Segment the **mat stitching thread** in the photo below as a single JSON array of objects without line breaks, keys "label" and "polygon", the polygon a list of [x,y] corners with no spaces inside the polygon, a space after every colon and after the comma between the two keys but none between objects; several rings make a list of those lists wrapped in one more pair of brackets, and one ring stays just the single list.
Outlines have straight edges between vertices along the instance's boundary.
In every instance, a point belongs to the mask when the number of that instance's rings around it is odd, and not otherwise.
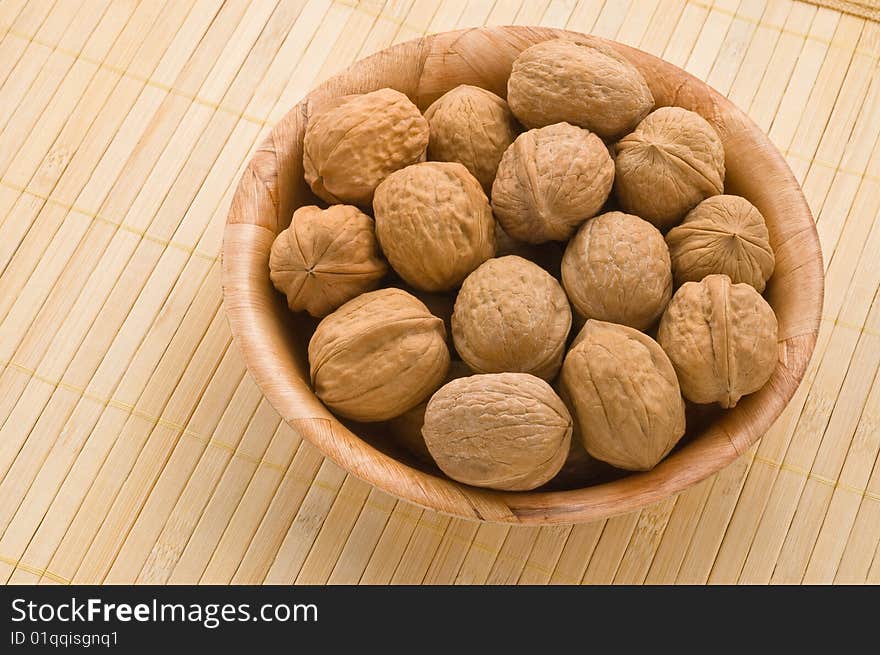
[{"label": "mat stitching thread", "polygon": [[811,164],[816,164],[824,168],[830,169],[834,171],[856,176],[860,179],[872,182],[880,183],[880,175],[869,174],[864,171],[860,171],[817,158],[813,158],[787,149],[783,154],[786,158],[790,158]]},{"label": "mat stitching thread", "polygon": [[861,489],[855,486],[815,473],[804,468],[789,464],[785,462],[778,462],[771,459],[756,455],[752,457],[752,460],[780,470],[791,472],[835,489],[839,489],[850,492],[856,495],[874,500],[880,502],[880,493],[870,491],[866,489]]},{"label": "mat stitching thread", "polygon": [[[15,362],[0,360],[0,363],[29,375],[35,379],[50,385],[64,388],[95,402],[119,408],[147,421],[172,429],[209,445],[231,452],[237,458],[259,465],[263,465],[283,472],[284,468],[273,462],[262,459],[258,459],[237,451],[235,446],[200,434],[179,423],[161,417],[157,417],[136,408],[132,405],[113,399],[106,399],[73,385],[60,381],[53,380]],[[751,459],[779,469],[795,473],[829,486],[836,487],[880,501],[880,494],[861,489],[812,472],[785,462],[777,462],[771,459],[755,455]],[[328,485],[322,485],[329,490],[336,490]],[[316,486],[323,486],[317,482]],[[875,332],[877,336],[880,332]]]},{"label": "mat stitching thread", "polygon": [[58,583],[66,585],[70,585],[71,581],[46,569],[43,569],[29,565],[19,560],[0,555],[0,562],[7,564],[16,569],[24,571],[40,577],[44,577]]},{"label": "mat stitching thread", "polygon": [[[44,194],[40,194],[4,180],[0,180],[0,185],[22,194],[26,194],[70,212],[75,212],[94,220],[98,221],[162,246],[177,249],[196,257],[212,262],[219,261],[219,255],[213,255],[176,241],[161,238],[150,234],[145,231],[114,221],[99,214],[78,206],[64,203]],[[836,165],[834,163],[811,158],[792,151],[785,151],[784,156],[819,165],[837,172],[853,175],[863,180],[880,183],[880,176],[873,175]]]},{"label": "mat stitching thread", "polygon": [[165,239],[152,235],[147,232],[110,219],[75,205],[69,205],[46,195],[39,194],[15,184],[0,180],[0,185],[22,194],[26,194],[70,212],[74,212],[129,233],[162,246],[177,249],[196,257],[212,262],[219,261],[219,255],[214,255],[198,250],[179,242]]},{"label": "mat stitching thread", "polygon": [[278,464],[264,459],[259,459],[238,451],[235,446],[215,439],[206,437],[192,430],[181,424],[162,417],[157,417],[138,409],[133,405],[112,398],[106,399],[74,385],[61,381],[57,381],[42,375],[31,369],[15,362],[0,360],[2,364],[26,374],[39,381],[51,386],[56,386],[68,390],[96,403],[120,409],[148,422],[163,426],[205,443],[233,453],[235,457],[258,465],[262,465],[283,472],[284,468]]},{"label": "mat stitching thread", "polygon": [[836,326],[842,327],[847,329],[856,330],[862,334],[876,337],[880,336],[880,330],[875,329],[863,326],[860,327],[855,324],[840,320],[827,315],[822,315],[819,320],[832,323]]},{"label": "mat stitching thread", "polygon": [[[135,80],[173,95],[184,98],[212,109],[237,116],[244,120],[262,126],[273,124],[267,119],[245,113],[179,89],[148,77],[137,74],[80,53],[48,43],[13,29],[8,29],[7,34],[42,47],[52,48],[57,52]],[[846,47],[845,45],[833,43],[830,39],[793,30],[757,19],[739,14],[733,11],[692,0],[688,0],[687,4],[714,12],[782,33],[806,40],[818,42],[828,47]],[[355,3],[344,0],[333,0],[334,3],[349,7],[365,15],[383,20],[418,33],[424,33],[424,29],[410,24],[404,21],[365,9]],[[869,57],[872,61],[880,63],[880,54],[859,47],[853,53]]]},{"label": "mat stitching thread", "polygon": [[174,87],[145,76],[137,74],[116,66],[63,47],[59,47],[39,39],[34,36],[29,36],[11,28],[7,33],[28,43],[50,48],[57,52],[62,54],[117,74],[123,77],[131,79],[173,95],[187,99],[212,109],[237,116],[241,115],[242,119],[264,126],[270,124],[267,120],[232,109],[198,96],[178,89]]}]

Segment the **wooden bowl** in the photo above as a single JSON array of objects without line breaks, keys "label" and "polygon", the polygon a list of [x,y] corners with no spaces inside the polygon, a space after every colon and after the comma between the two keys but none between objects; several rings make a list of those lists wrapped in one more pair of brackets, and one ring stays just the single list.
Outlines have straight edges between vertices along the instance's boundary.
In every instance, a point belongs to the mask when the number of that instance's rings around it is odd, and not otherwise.
[{"label": "wooden bowl", "polygon": [[549,28],[493,27],[443,33],[407,42],[364,59],[314,90],[285,116],[259,148],[243,175],[233,200],[225,230],[222,259],[224,302],[231,328],[249,370],[270,402],[289,424],[341,467],[387,492],[421,506],[450,515],[487,521],[528,524],[570,523],[598,519],[636,509],[679,492],[727,466],[765,433],[787,404],[803,376],[816,340],[822,305],[824,280],[821,253],[813,218],[795,178],[780,153],[746,115],[713,89],[680,69],[644,52],[613,42],[608,42],[642,71],[659,106],[675,104],[700,113],[718,129],[726,149],[726,191],[747,197],[766,217],[777,267],[765,294],[779,319],[779,363],[773,377],[760,391],[744,398],[734,409],[724,413],[650,472],[630,474],[612,481],[571,490],[498,493],[459,484],[426,467],[406,464],[383,445],[383,437],[362,427],[346,428],[317,398],[310,387],[306,345],[316,322],[289,312],[282,296],[274,291],[269,278],[268,259],[273,238],[288,225],[294,208],[316,202],[303,179],[302,140],[312,107],[333,97],[391,87],[405,93],[422,109],[460,83],[484,87],[503,97],[512,62],[520,51],[540,41],[564,35],[577,38],[578,34]]}]

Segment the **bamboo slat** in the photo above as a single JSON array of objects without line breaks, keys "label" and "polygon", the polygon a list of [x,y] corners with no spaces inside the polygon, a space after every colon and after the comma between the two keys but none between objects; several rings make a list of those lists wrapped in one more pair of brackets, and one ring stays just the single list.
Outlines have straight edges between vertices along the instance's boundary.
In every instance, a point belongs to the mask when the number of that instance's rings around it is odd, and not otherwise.
[{"label": "bamboo slat", "polygon": [[[878,583],[880,579],[880,262],[880,30],[871,2],[800,2],[793,0],[450,0],[187,0],[171,2],[1,0],[0,10],[0,419],[0,579],[9,583],[133,582],[418,584],[423,583]],[[725,470],[677,496],[621,517],[574,526],[514,527],[451,519],[397,500],[341,470],[279,418],[247,373],[222,312],[218,255],[233,188],[257,145],[279,119],[314,86],[364,56],[423,34],[485,24],[563,27],[610,37],[660,56],[705,80],[747,112],[784,153],[816,218],[826,269],[825,307],[813,359],[791,404],[762,440]]]}]

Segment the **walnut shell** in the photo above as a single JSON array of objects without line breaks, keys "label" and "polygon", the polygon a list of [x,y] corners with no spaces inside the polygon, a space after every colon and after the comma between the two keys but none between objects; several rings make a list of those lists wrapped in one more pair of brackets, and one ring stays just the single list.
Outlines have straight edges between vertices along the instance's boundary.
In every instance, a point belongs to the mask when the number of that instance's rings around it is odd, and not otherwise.
[{"label": "walnut shell", "polygon": [[506,101],[489,91],[475,86],[461,85],[446,93],[428,107],[425,113],[430,129],[428,160],[462,163],[481,184],[486,192],[490,190],[503,153],[516,137],[518,130]]},{"label": "walnut shell", "polygon": [[[564,487],[582,487],[595,482],[599,479],[613,477],[615,470],[611,465],[592,456],[586,451],[577,420],[573,420],[572,427],[572,434],[569,452],[565,462],[554,480],[553,485],[560,484]],[[571,415],[574,415],[573,404],[558,380],[553,386]]]},{"label": "walnut shell", "polygon": [[632,328],[590,319],[565,358],[559,382],[570,402],[580,433],[589,454],[614,466],[629,470],[650,470],[673,448],[685,432],[685,407],[673,366],[659,345],[648,336]]},{"label": "walnut shell", "polygon": [[322,317],[361,293],[374,289],[387,271],[387,265],[380,255],[374,231],[373,220],[354,206],[336,204],[325,210],[315,206],[303,206],[294,212],[290,226],[279,234],[273,242],[269,259],[270,277],[274,286],[286,295],[290,309],[294,311],[304,310],[316,317]]},{"label": "walnut shell", "polygon": [[425,292],[417,289],[398,279],[384,286],[399,288],[411,294],[426,306],[431,313],[439,318],[443,321],[446,332],[446,341],[451,353],[452,358],[456,359],[452,338],[451,327],[451,319],[454,307],[455,297],[455,293]]},{"label": "walnut shell", "polygon": [[630,326],[639,330],[647,330],[660,316],[672,296],[672,275],[669,251],[661,233],[652,225],[636,216],[619,212],[608,212],[587,221],[569,243],[563,256],[562,279],[567,294],[579,313],[586,317]]},{"label": "walnut shell", "polygon": [[761,293],[775,268],[775,257],[769,241],[769,233],[763,216],[749,201],[742,197],[730,195],[718,195],[704,200],[687,214],[683,223],[670,231],[666,237],[672,259],[673,272],[677,286],[688,281],[699,281],[711,274],[727,274],[733,283],[748,283]]},{"label": "walnut shell", "polygon": [[427,447],[440,469],[451,478],[466,484],[501,490],[531,490],[554,478],[568,456],[572,427],[571,418],[565,406],[549,384],[537,377],[522,373],[496,373],[470,376],[452,381],[437,391],[428,403],[422,431]]},{"label": "walnut shell", "polygon": [[[411,409],[398,416],[391,419],[388,423],[389,434],[397,445],[418,460],[425,462],[434,462],[428,450],[421,432],[424,421],[424,417],[429,399],[426,399]],[[444,384],[456,379],[473,375],[471,370],[462,360],[452,360],[447,374],[444,380]]]},{"label": "walnut shell", "polygon": [[394,171],[421,160],[425,154],[429,138],[428,124],[417,108],[404,94],[388,87],[364,94],[344,96],[331,101],[310,116],[303,140],[303,159],[305,179],[315,194],[329,203],[350,203],[365,207],[370,205],[375,190],[379,183]]},{"label": "walnut shell", "polygon": [[564,121],[586,128],[605,139],[612,139],[631,130],[653,107],[654,99],[644,78],[637,68],[611,47],[594,38],[580,36],[577,42],[566,39],[557,39],[541,42],[524,50],[513,63],[508,83],[508,102],[514,115],[528,128],[540,127]]},{"label": "walnut shell", "polygon": [[452,331],[455,347],[464,362],[477,373],[525,372],[547,380],[554,378],[561,364],[571,321],[571,313],[566,296],[557,280],[536,264],[517,256],[489,259],[466,278],[457,297],[452,318]]},{"label": "walnut shell", "polygon": [[674,295],[660,322],[657,340],[669,356],[676,371],[684,396],[694,403],[718,403],[726,409],[735,406],[741,397],[759,390],[773,374],[778,360],[777,341],[777,319],[771,307],[752,286],[744,283],[732,284],[727,275],[709,275],[700,282],[686,282]]},{"label": "walnut shell", "polygon": [[713,127],[698,114],[679,107],[663,107],[649,114],[632,133],[621,139],[615,146],[615,191],[623,209],[651,222],[663,231],[679,222],[686,213],[706,198],[723,193],[725,167],[723,146],[720,137]]},{"label": "walnut shell", "polygon": [[559,123],[522,133],[504,153],[492,189],[492,207],[502,228],[513,238],[528,243],[541,243],[551,240],[564,241],[572,235],[579,225],[599,211],[611,192],[614,175],[614,164],[604,143],[594,134],[568,123]]},{"label": "walnut shell", "polygon": [[442,319],[432,316],[423,303],[400,289],[381,289],[363,294],[346,303],[319,323],[309,343],[308,350],[311,380],[315,393],[330,409],[345,417],[365,422],[387,420],[403,413],[418,404],[439,387],[447,373],[450,362]]},{"label": "walnut shell", "polygon": [[383,251],[393,269],[410,285],[423,291],[446,291],[460,284],[468,274],[495,254],[495,222],[487,199],[479,183],[461,163],[427,162],[410,166],[392,174],[377,187],[374,203],[377,236]]}]

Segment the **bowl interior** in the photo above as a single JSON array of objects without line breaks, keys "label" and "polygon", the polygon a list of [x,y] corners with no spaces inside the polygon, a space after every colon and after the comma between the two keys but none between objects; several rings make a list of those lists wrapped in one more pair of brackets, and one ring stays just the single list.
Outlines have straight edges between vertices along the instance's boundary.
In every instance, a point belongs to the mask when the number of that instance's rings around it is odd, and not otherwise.
[{"label": "bowl interior", "polygon": [[606,40],[644,73],[658,105],[678,105],[700,113],[716,127],[725,145],[726,168],[725,191],[747,197],[765,216],[778,264],[765,293],[779,320],[779,366],[762,390],[743,399],[734,409],[723,413],[713,407],[689,407],[687,434],[675,451],[651,472],[635,474],[603,469],[590,479],[573,473],[535,492],[502,493],[465,487],[442,476],[437,469],[399,446],[384,423],[367,425],[339,421],[319,402],[309,388],[306,346],[317,322],[304,314],[291,314],[268,280],[268,255],[273,237],[288,226],[293,209],[306,204],[321,204],[305,184],[302,168],[302,138],[310,113],[327,100],[340,95],[365,92],[388,86],[406,93],[422,110],[442,94],[460,84],[480,85],[504,97],[512,61],[523,48],[550,37],[589,38],[579,34],[543,28],[508,27],[475,29],[441,34],[405,43],[365,59],[313,91],[278,124],[244,173],[234,198],[224,239],[223,270],[225,304],[233,333],[258,384],[283,417],[341,466],[390,493],[435,510],[464,517],[509,522],[551,523],[589,520],[627,511],[675,493],[719,470],[743,452],[766,431],[788,402],[802,377],[814,345],[822,306],[823,268],[813,220],[800,189],[781,155],[763,134],[741,111],[705,84],[676,67],[643,52]]}]

